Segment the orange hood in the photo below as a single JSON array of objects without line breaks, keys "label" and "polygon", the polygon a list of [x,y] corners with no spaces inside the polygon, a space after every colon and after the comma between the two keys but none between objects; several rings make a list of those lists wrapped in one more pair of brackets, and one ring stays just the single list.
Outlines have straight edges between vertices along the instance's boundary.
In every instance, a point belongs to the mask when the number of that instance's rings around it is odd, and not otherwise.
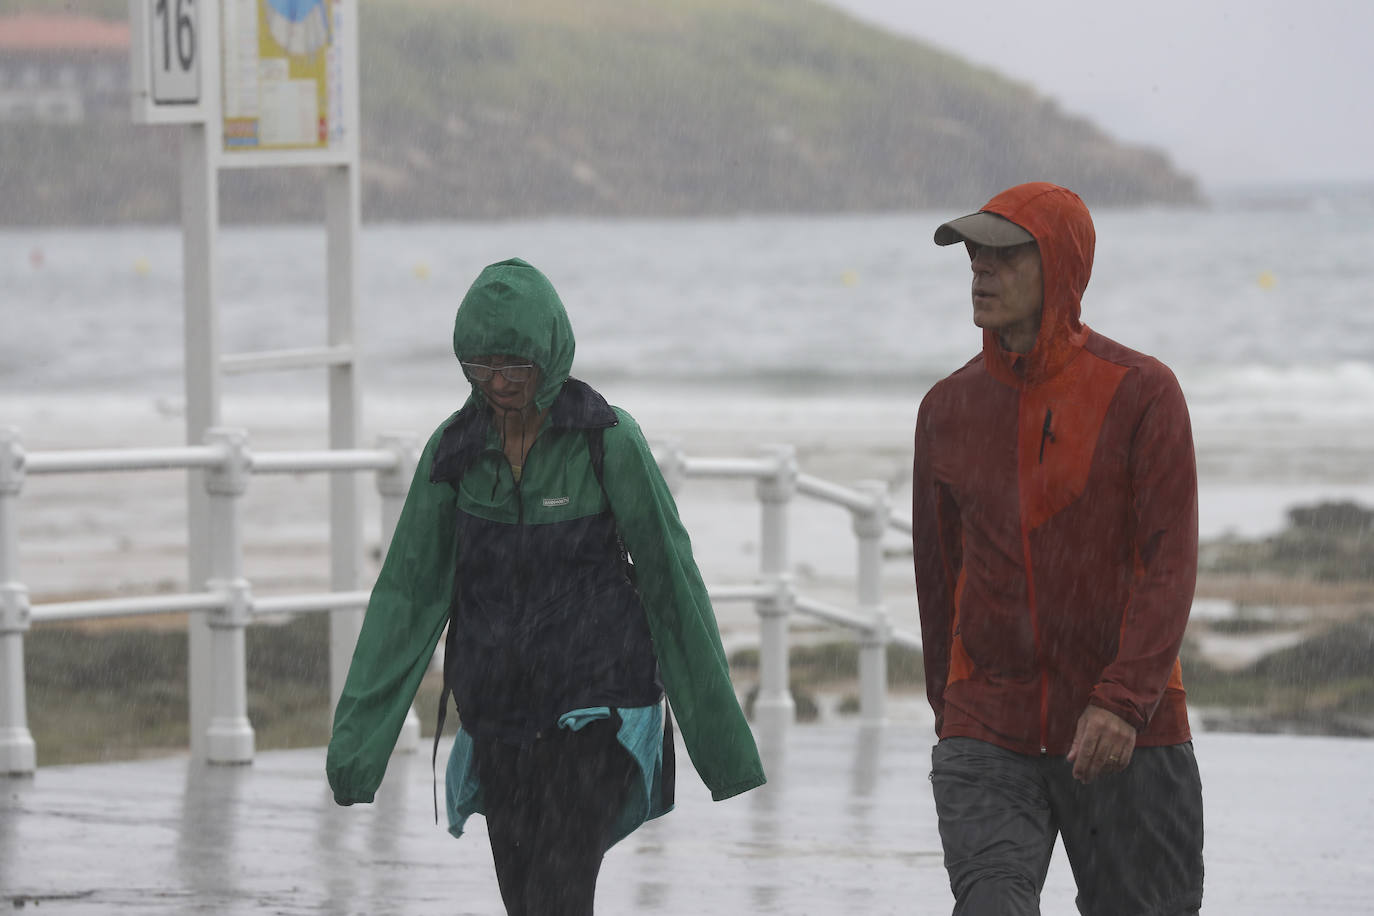
[{"label": "orange hood", "polygon": [[1013,386],[1033,385],[1056,374],[1075,357],[1088,337],[1088,328],[1080,322],[1081,298],[1090,278],[1095,246],[1095,230],[1087,207],[1073,191],[1050,183],[1034,182],[1015,186],[994,196],[981,210],[1002,216],[1027,230],[1037,241],[1041,258],[1043,281],[1043,304],[1041,324],[1034,347],[1028,355],[1024,377],[1018,376],[1011,364],[1016,355],[1004,350],[994,333],[984,330],[983,349],[987,369],[998,379]]}]

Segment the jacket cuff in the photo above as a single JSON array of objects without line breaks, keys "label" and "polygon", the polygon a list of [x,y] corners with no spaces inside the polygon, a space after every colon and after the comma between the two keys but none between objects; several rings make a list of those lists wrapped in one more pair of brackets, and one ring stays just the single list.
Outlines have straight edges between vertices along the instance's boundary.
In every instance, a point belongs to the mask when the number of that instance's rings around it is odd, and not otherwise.
[{"label": "jacket cuff", "polygon": [[341,806],[350,806],[356,803],[372,803],[375,797],[375,793],[357,794],[353,794],[342,791],[334,791],[334,799],[336,803]]},{"label": "jacket cuff", "polygon": [[1099,689],[1094,691],[1089,698],[1089,704],[1105,710],[1117,716],[1129,724],[1138,732],[1143,731],[1148,724],[1148,719],[1140,714],[1139,710],[1134,704],[1114,702],[1109,698],[1103,696]]},{"label": "jacket cuff", "polygon": [[764,775],[761,774],[712,790],[712,801],[721,801],[763,785],[766,781]]},{"label": "jacket cuff", "polygon": [[373,803],[375,796],[375,791],[365,791],[336,781],[331,773],[330,783],[335,803],[341,806],[348,806],[358,803]]}]

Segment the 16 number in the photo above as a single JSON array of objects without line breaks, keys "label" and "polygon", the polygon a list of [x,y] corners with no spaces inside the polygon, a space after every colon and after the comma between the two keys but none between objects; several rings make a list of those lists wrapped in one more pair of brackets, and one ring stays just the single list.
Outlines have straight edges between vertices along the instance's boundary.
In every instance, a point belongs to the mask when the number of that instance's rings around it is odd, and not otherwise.
[{"label": "16 number", "polygon": [[[175,39],[177,63],[182,71],[190,71],[194,62],[195,42],[194,22],[186,8],[194,6],[194,0],[175,0]],[[168,0],[157,0],[155,7],[155,15],[161,18],[163,41],[163,71],[171,71],[172,35],[173,31],[172,22],[173,16]]]}]

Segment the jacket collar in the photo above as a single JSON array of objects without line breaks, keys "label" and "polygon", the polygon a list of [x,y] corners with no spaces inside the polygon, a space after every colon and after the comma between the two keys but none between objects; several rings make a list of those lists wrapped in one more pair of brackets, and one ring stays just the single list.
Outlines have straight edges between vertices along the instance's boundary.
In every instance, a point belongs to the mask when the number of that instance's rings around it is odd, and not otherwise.
[{"label": "jacket collar", "polygon": [[[456,483],[485,449],[487,433],[491,426],[492,410],[486,403],[473,399],[457,412],[442,433],[435,454],[430,476],[431,483],[447,482]],[[618,425],[618,417],[603,396],[584,382],[569,376],[550,408],[545,427],[553,429],[603,429]]]},{"label": "jacket collar", "polygon": [[1041,181],[1015,186],[995,196],[981,209],[1005,217],[1028,231],[1038,242],[1043,276],[1043,302],[1041,324],[1034,347],[1026,356],[1020,374],[1012,364],[1017,355],[1004,349],[993,331],[983,333],[985,363],[992,376],[1013,387],[1032,387],[1058,374],[1078,355],[1091,333],[1080,319],[1081,298],[1090,278],[1095,246],[1095,231],[1089,212],[1079,197],[1070,190]]}]

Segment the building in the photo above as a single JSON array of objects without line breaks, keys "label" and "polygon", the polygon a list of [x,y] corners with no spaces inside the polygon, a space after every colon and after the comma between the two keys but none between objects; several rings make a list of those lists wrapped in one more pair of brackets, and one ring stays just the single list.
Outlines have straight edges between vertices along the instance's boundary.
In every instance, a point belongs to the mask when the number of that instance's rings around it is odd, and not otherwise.
[{"label": "building", "polygon": [[24,14],[0,17],[0,123],[66,123],[129,118],[129,77],[130,31],[127,23],[70,15]]}]

